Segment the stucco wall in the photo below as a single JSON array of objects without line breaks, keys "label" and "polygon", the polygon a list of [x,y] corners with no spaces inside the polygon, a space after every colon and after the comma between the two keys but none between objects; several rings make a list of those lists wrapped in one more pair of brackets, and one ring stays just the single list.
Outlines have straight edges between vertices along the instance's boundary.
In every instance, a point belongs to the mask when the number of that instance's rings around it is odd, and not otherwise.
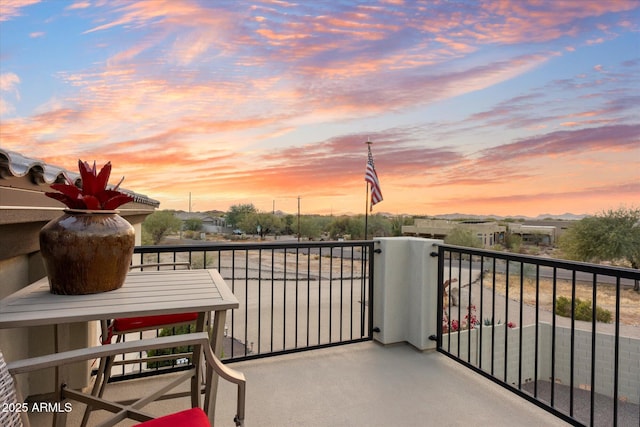
[{"label": "stucco wall", "polygon": [[[50,189],[50,184],[62,179],[63,170],[38,160],[26,157],[18,153],[7,151],[0,148],[0,299],[5,297],[44,277],[46,273],[39,249],[39,230],[50,220],[63,214],[63,205],[43,194]],[[54,326],[47,326],[0,330],[0,347],[7,361],[12,361],[54,352]],[[141,222],[157,208],[158,202],[133,192],[134,201],[120,207],[121,215],[133,225],[136,231],[136,244],[141,245]],[[82,323],[71,325],[71,335],[62,348],[78,348],[99,343],[95,324]],[[28,396],[52,391],[53,377],[51,372],[39,372],[18,380],[23,395]],[[89,363],[71,369],[70,386],[79,387],[86,385],[89,377]]]},{"label": "stucco wall", "polygon": [[432,252],[437,251],[436,244],[442,242],[438,240],[408,237],[404,238],[376,238],[376,248],[381,252],[374,254],[374,326],[381,330],[374,335],[375,339],[384,344],[407,342],[422,350],[435,348],[435,342],[429,340],[429,336],[437,332],[436,310],[431,307],[436,307],[437,295],[437,258],[429,256]]},{"label": "stucco wall", "polygon": [[[0,347],[7,361],[17,360],[51,353],[55,353],[54,340],[54,329],[52,325],[37,327],[0,329]],[[14,256],[0,260],[0,298],[4,298],[38,280],[46,275],[39,251],[27,253],[18,253]],[[69,341],[63,344],[63,349],[81,348],[95,345],[99,342],[97,322],[77,323],[71,325]],[[41,394],[51,391],[54,383],[53,370],[32,373],[28,378],[22,376],[18,379],[21,392],[26,396]],[[90,363],[82,363],[74,366],[70,371],[72,376],[69,380],[70,386],[78,388],[85,387],[88,383],[90,368]],[[136,231],[136,245],[141,245],[141,223],[133,224]],[[32,239],[34,236],[24,236]],[[39,229],[33,232],[38,233]]]},{"label": "stucco wall", "polygon": [[[502,325],[482,328],[483,337],[481,343],[479,339],[480,329],[467,330],[457,333],[443,334],[443,348],[461,359],[490,373],[492,369],[495,377],[505,381],[505,332],[507,332],[507,373],[506,382],[517,386],[520,381],[524,384],[535,379],[535,324],[520,328],[509,329]],[[640,340],[627,337],[619,337],[619,377],[618,399],[640,404]],[[614,386],[614,335],[596,333],[595,365],[595,392],[613,398]],[[573,383],[576,388],[591,390],[592,342],[592,335],[590,331],[574,330],[574,360]],[[555,362],[554,381],[559,384],[571,385],[571,328],[556,326],[555,337]],[[551,352],[552,326],[541,322],[538,326],[538,380],[549,381],[551,377],[552,356]],[[522,365],[518,359],[520,334],[523,333],[522,348]],[[480,352],[483,357],[480,365]],[[491,336],[493,332],[493,350]]]}]

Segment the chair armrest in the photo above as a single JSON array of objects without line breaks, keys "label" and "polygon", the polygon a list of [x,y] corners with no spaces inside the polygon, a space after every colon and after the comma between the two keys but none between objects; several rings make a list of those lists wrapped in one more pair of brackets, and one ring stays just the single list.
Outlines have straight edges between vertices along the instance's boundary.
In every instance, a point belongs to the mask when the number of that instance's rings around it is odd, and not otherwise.
[{"label": "chair armrest", "polygon": [[144,270],[146,268],[156,267],[154,268],[158,269],[161,267],[187,267],[190,271],[191,267],[190,262],[186,261],[179,261],[175,262],[153,263],[132,265],[128,268],[131,270],[136,269]]},{"label": "chair armrest", "polygon": [[18,374],[81,361],[113,355],[125,353],[142,351],[152,349],[175,347],[187,345],[201,345],[205,348],[210,347],[207,333],[203,332],[193,333],[139,340],[128,342],[124,342],[74,350],[53,354],[15,361],[7,364],[9,371],[13,374]]},{"label": "chair armrest", "polygon": [[238,386],[237,397],[237,412],[234,420],[237,426],[241,426],[244,425],[245,411],[246,387],[246,380],[244,374],[230,368],[219,360],[215,355],[210,345],[205,345],[203,348],[204,355],[207,362],[218,374],[222,378]]},{"label": "chair armrest", "polygon": [[246,381],[244,374],[227,367],[216,357],[211,348],[208,334],[204,332],[193,333],[139,340],[128,342],[123,342],[80,349],[15,361],[6,365],[11,375],[15,375],[52,367],[118,354],[143,351],[153,349],[193,345],[201,345],[205,358],[209,366],[222,378],[238,386],[237,401],[237,414],[235,419],[236,425],[243,425],[245,414]]}]

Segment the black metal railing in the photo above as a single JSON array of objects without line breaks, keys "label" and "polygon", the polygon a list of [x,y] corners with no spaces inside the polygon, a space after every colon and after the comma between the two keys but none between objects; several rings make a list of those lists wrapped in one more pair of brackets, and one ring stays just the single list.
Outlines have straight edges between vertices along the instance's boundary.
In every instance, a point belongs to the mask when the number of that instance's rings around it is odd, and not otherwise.
[{"label": "black metal railing", "polygon": [[[170,268],[177,262],[188,262],[192,268],[214,268],[218,270],[240,303],[240,307],[228,313],[225,328],[222,361],[231,362],[358,342],[372,339],[372,282],[373,278],[372,241],[323,241],[317,242],[210,243],[191,245],[141,246],[134,249],[135,264],[152,264],[151,269]],[[113,381],[152,374],[159,368],[150,369],[140,364],[113,372]],[[173,362],[173,369],[180,369],[185,367]]]},{"label": "black metal railing", "polygon": [[444,245],[439,248],[439,270],[438,324],[442,325],[437,336],[439,351],[574,425],[640,425],[639,395],[640,389],[640,367],[638,363],[640,351],[640,335],[637,328],[626,326],[620,320],[636,307],[627,306],[635,280],[640,280],[640,272],[636,270]]}]

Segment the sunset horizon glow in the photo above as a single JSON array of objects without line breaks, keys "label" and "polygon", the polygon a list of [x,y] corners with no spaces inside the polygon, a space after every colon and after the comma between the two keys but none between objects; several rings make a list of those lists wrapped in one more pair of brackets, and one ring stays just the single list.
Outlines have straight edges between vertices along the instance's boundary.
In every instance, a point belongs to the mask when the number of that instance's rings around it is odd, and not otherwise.
[{"label": "sunset horizon glow", "polygon": [[336,1],[332,2],[161,0],[87,0],[65,1],[13,0],[0,2],[0,147],[75,172],[78,159],[113,164],[113,184],[126,175],[123,187],[161,202],[160,209],[226,211],[233,205],[252,203],[259,211],[296,213],[299,200],[302,214],[357,214],[365,212],[367,145],[369,139],[384,200],[372,212],[417,215],[461,214],[512,216],[591,214],[622,207],[640,207],[640,1],[636,0],[527,0]]}]

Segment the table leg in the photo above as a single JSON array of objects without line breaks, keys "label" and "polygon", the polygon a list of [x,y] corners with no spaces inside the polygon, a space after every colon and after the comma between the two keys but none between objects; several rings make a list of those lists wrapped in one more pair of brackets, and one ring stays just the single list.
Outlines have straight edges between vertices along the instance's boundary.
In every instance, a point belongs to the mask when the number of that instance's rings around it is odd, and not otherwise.
[{"label": "table leg", "polygon": [[[224,336],[223,336],[226,319],[226,310],[219,310],[214,313],[213,327],[211,333],[210,341],[213,352],[217,357],[222,358],[223,342]],[[219,375],[207,364],[207,379],[209,383],[205,395],[205,400],[204,407],[209,416],[209,420],[213,426],[217,393]]]},{"label": "table leg", "polygon": [[[59,402],[60,408],[63,408],[65,401],[62,390],[62,386],[68,382],[69,374],[69,365],[56,365],[55,370],[55,393],[56,401]],[[55,354],[66,350],[64,343],[67,347],[70,340],[70,330],[68,324],[59,325],[55,323],[54,328],[54,346]],[[66,411],[60,410],[53,413],[53,427],[59,427],[66,426]]]},{"label": "table leg", "polygon": [[[197,345],[194,349],[192,362],[195,368],[194,375],[191,380],[191,393],[192,407],[200,407],[200,380],[202,373],[202,349]],[[196,331],[200,332],[205,331],[207,313],[203,312],[198,315],[196,323]]]}]

